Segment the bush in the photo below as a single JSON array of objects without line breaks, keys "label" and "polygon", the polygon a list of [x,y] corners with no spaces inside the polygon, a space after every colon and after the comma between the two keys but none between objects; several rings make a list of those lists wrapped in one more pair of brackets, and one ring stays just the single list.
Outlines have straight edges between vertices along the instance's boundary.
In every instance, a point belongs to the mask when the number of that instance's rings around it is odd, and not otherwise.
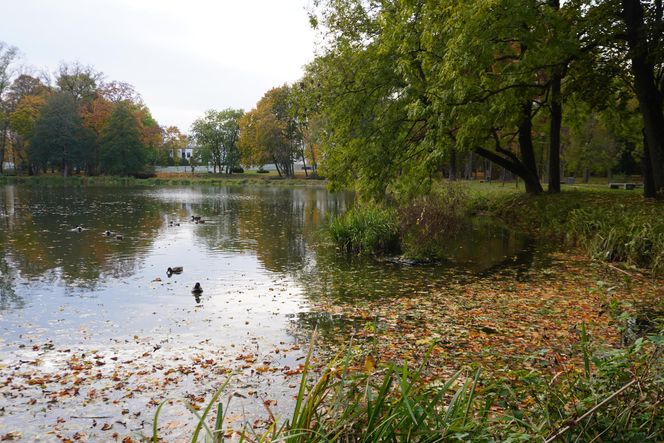
[{"label": "bush", "polygon": [[236,173],[240,174],[244,173],[244,169],[241,167],[234,167],[229,171],[232,173]]},{"label": "bush", "polygon": [[402,243],[406,255],[412,258],[444,258],[444,251],[440,250],[437,245],[441,244],[443,238],[453,236],[459,233],[468,226],[470,215],[467,191],[462,186],[450,184],[433,190],[429,195],[417,197],[399,207],[399,220]]},{"label": "bush", "polygon": [[137,172],[131,175],[135,178],[138,179],[144,179],[153,178],[157,176],[155,172],[147,171],[140,171],[142,172]]},{"label": "bush", "polygon": [[374,254],[386,252],[397,252],[399,248],[399,232],[396,211],[379,207],[375,205],[358,206],[333,220],[328,227],[331,238],[340,248],[346,251],[361,254]]},{"label": "bush", "polygon": [[257,171],[258,174],[266,174],[270,172],[270,171],[260,168]]},{"label": "bush", "polygon": [[593,258],[610,262],[621,262],[660,274],[664,271],[664,208],[661,204],[645,202],[638,196],[623,197],[599,192],[568,192],[556,195],[543,195],[535,197],[519,196],[497,200],[494,210],[497,215],[512,225],[546,238],[550,241],[554,239],[581,247]]}]

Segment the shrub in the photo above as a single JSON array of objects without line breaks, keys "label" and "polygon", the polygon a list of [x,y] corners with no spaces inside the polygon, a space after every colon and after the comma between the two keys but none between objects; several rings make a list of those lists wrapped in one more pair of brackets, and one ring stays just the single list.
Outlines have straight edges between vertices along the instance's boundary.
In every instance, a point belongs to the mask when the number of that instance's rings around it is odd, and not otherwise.
[{"label": "shrub", "polygon": [[244,173],[244,169],[243,168],[238,166],[239,167],[234,167],[230,169],[231,173],[236,173],[240,174]]},{"label": "shrub", "polygon": [[436,247],[444,237],[454,236],[467,227],[470,219],[467,190],[459,185],[450,184],[434,189],[429,195],[417,197],[399,207],[399,214],[400,232],[405,255],[414,258],[442,258],[445,252]]},{"label": "shrub", "polygon": [[399,232],[396,211],[391,209],[387,209],[374,205],[358,206],[333,220],[328,227],[329,233],[333,241],[343,250],[360,254],[374,254],[386,252],[397,252],[399,248]]}]

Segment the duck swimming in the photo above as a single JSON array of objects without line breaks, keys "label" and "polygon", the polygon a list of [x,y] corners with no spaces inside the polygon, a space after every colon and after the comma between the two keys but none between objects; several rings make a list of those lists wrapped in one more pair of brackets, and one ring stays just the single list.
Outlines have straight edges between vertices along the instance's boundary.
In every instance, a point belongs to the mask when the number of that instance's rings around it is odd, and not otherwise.
[{"label": "duck swimming", "polygon": [[123,240],[123,235],[119,234],[115,236],[116,240]]},{"label": "duck swimming", "polygon": [[113,233],[111,231],[107,230],[104,233],[104,235],[108,237],[112,235]]},{"label": "duck swimming", "polygon": [[203,290],[199,282],[197,282],[191,292],[196,296],[197,295],[199,295],[203,293]]},{"label": "duck swimming", "polygon": [[76,226],[73,230],[78,232],[82,232],[83,230],[82,226],[80,225],[76,225]]},{"label": "duck swimming", "polygon": [[183,267],[181,266],[177,266],[173,267],[169,267],[167,270],[167,274],[169,277],[173,274],[179,274],[183,272]]}]

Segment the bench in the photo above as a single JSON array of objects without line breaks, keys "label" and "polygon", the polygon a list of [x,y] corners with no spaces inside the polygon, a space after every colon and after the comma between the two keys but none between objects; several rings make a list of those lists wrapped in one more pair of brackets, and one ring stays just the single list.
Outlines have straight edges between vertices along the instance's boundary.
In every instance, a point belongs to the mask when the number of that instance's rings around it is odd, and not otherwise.
[{"label": "bench", "polygon": [[609,188],[612,189],[617,189],[634,190],[638,185],[635,183],[609,183]]}]

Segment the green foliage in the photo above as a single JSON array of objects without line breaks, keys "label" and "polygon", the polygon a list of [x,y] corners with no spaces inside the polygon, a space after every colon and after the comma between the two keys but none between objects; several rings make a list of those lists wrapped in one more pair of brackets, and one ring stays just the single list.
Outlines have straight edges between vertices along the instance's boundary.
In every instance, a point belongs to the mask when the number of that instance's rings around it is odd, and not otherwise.
[{"label": "green foliage", "polygon": [[116,105],[103,130],[102,134],[100,159],[103,172],[107,174],[124,176],[137,173],[144,169],[147,161],[146,149],[142,137],[140,124],[133,111],[130,103],[122,102]]},{"label": "green foliage", "polygon": [[650,202],[644,202],[637,196],[624,194],[620,191],[603,192],[573,191],[554,196],[543,196],[535,198],[528,198],[514,195],[496,199],[491,209],[500,217],[515,226],[551,240],[556,238],[584,248],[592,257],[609,262],[622,262],[658,273],[664,272],[664,210],[660,205]]},{"label": "green foliage", "polygon": [[571,212],[569,218],[568,239],[581,245],[594,257],[606,261],[624,262],[639,267],[649,269],[657,273],[664,271],[664,223],[660,223],[661,211],[656,210],[644,211],[626,211],[619,204],[614,208],[595,208],[579,209]]},{"label": "green foliage", "polygon": [[525,179],[531,192],[541,191],[531,144],[532,129],[526,124],[537,114],[547,113],[551,72],[567,69],[568,60],[582,58],[575,27],[576,12],[573,7],[556,8],[552,2],[532,2],[515,0],[456,2],[385,2],[349,0],[321,1],[320,13],[314,21],[329,29],[326,50],[309,65],[303,84],[324,123],[321,140],[325,160],[323,174],[340,186],[352,185],[378,199],[390,185],[411,173],[419,177],[438,173],[453,152],[474,151]]},{"label": "green foliage", "polygon": [[58,93],[49,97],[34,125],[30,140],[30,159],[38,167],[45,169],[50,166],[60,168],[64,176],[68,175],[72,168],[84,169],[92,160],[92,156],[94,141],[94,134],[84,126],[83,121],[78,112],[78,102],[68,93]]},{"label": "green foliage", "polygon": [[582,103],[575,103],[568,115],[570,122],[570,130],[568,136],[569,142],[563,153],[563,158],[569,175],[574,172],[581,174],[587,172],[603,174],[613,169],[619,161],[623,146],[619,142],[617,138],[609,129],[602,115],[594,112],[586,105]]},{"label": "green foliage", "polygon": [[245,112],[241,110],[229,108],[221,111],[210,110],[206,112],[205,116],[196,120],[192,125],[191,132],[200,150],[198,154],[205,163],[210,162],[216,171],[229,173],[232,168],[240,167],[240,152],[237,147],[240,134],[240,120]]},{"label": "green foliage", "polygon": [[396,211],[380,207],[376,205],[369,204],[367,205],[357,206],[344,214],[332,220],[329,226],[329,233],[333,241],[341,248],[346,251],[361,254],[372,254],[399,251],[399,229]]}]

